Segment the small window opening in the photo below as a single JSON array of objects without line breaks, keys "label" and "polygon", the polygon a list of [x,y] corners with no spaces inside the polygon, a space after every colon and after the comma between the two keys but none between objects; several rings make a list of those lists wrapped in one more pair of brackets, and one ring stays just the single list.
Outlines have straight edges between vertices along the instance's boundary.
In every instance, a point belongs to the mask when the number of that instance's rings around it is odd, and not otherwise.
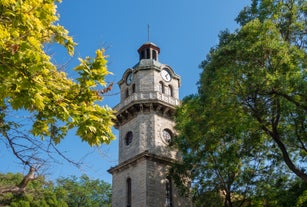
[{"label": "small window opening", "polygon": [[135,84],[133,84],[132,87],[132,93],[135,93]]},{"label": "small window opening", "polygon": [[131,178],[127,178],[127,207],[131,207]]},{"label": "small window opening", "polygon": [[140,56],[140,60],[145,58],[145,51],[143,51],[145,50],[141,51]]},{"label": "small window opening", "polygon": [[130,130],[126,135],[125,140],[125,144],[128,146],[132,141],[133,137],[133,134]]},{"label": "small window opening", "polygon": [[172,98],[174,96],[173,92],[173,88],[170,84],[169,87],[169,94]]},{"label": "small window opening", "polygon": [[161,93],[165,93],[165,91],[163,82],[160,81],[159,84],[159,92]]},{"label": "small window opening", "polygon": [[127,88],[125,92],[125,97],[128,98],[129,96],[129,89]]},{"label": "small window opening", "polygon": [[155,50],[153,50],[153,59],[156,60],[157,60],[157,54]]},{"label": "small window opening", "polygon": [[147,55],[146,53],[147,57],[145,58],[150,59],[150,49],[148,47],[146,50]]},{"label": "small window opening", "polygon": [[173,207],[172,191],[172,183],[170,178],[168,177],[167,176],[165,185],[166,189],[166,207]]}]

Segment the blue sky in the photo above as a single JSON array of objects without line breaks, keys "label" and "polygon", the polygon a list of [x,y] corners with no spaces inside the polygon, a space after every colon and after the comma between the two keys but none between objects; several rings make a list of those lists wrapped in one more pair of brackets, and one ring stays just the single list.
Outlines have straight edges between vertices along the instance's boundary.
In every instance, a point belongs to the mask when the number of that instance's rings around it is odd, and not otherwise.
[{"label": "blue sky", "polygon": [[[77,0],[65,0],[57,6],[60,16],[60,24],[69,30],[70,34],[79,45],[75,48],[75,57],[69,57],[61,47],[50,47],[48,52],[52,55],[54,62],[59,65],[66,64],[65,70],[73,77],[72,68],[78,64],[77,57],[94,56],[97,48],[106,48],[109,64],[109,70],[114,74],[107,77],[107,81],[117,83],[126,69],[135,65],[138,61],[137,49],[144,43],[148,41],[148,34],[147,25],[150,24],[150,41],[158,45],[161,50],[159,57],[159,61],[172,67],[181,78],[180,98],[197,92],[197,82],[201,71],[198,66],[208,53],[210,48],[217,44],[219,32],[225,29],[232,31],[238,27],[234,20],[241,9],[251,2],[247,0],[176,0],[157,0],[153,1],[147,0],[89,0],[85,1]],[[118,148],[118,140],[114,141],[109,145],[104,145],[98,148],[90,148],[86,143],[82,143],[72,132],[58,147],[69,157],[74,160],[84,162],[83,166],[79,169],[62,160],[58,163],[51,163],[46,166],[44,172],[49,180],[62,176],[74,175],[78,176],[85,173],[92,178],[99,178],[111,183],[111,176],[106,170],[117,164]],[[9,152],[1,151],[0,158],[4,163],[0,167],[0,172],[25,172],[21,165],[14,158],[9,156]],[[103,103],[112,107],[119,103],[119,95],[104,96]],[[111,93],[116,94],[119,90],[116,84]],[[115,129],[114,134],[118,134]]]}]

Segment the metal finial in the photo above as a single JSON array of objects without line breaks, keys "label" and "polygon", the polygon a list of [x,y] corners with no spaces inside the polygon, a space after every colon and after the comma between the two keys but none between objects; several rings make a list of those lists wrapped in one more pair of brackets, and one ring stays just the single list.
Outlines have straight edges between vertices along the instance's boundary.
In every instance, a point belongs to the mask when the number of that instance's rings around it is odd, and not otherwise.
[{"label": "metal finial", "polygon": [[150,41],[150,25],[148,23],[147,31],[148,29],[147,33],[148,31],[148,41]]}]

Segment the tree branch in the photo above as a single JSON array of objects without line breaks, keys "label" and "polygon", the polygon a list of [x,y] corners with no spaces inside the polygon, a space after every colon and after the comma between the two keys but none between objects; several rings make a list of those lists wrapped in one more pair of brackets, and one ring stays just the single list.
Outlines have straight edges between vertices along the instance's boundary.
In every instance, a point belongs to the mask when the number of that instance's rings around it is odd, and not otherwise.
[{"label": "tree branch", "polygon": [[17,185],[16,186],[12,186],[1,188],[0,189],[0,194],[9,193],[11,193],[15,195],[19,195],[24,193],[26,188],[26,187],[30,181],[35,180],[36,178],[35,174],[37,171],[34,167],[30,166],[29,171],[24,177],[22,181]]},{"label": "tree branch", "polygon": [[[294,100],[294,98],[286,94],[281,93],[275,90],[273,90],[271,94],[274,94],[282,97],[294,104],[298,107],[303,109],[306,110],[307,110],[307,105],[305,105],[299,102]],[[306,104],[307,99],[305,102]],[[298,95],[301,96],[303,95]]]},{"label": "tree branch", "polygon": [[[252,112],[252,116],[254,116],[258,122],[259,123],[260,123],[262,129],[266,134],[270,136],[277,145],[280,150],[281,150],[283,159],[290,170],[293,172],[305,182],[307,183],[307,174],[305,174],[302,170],[298,169],[294,163],[292,161],[290,157],[286,147],[282,141],[281,142],[280,136],[277,128],[278,124],[275,119],[275,121],[271,123],[272,125],[272,131],[267,128],[263,122],[265,122],[259,116],[257,112],[259,112],[253,106],[249,105],[248,106]],[[275,118],[279,118],[278,116]]]}]

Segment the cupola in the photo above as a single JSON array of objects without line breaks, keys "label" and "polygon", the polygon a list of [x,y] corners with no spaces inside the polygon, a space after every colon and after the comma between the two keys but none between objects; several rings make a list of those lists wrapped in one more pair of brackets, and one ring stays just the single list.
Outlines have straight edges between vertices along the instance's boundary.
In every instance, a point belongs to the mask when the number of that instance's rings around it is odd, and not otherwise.
[{"label": "cupola", "polygon": [[160,52],[160,48],[158,46],[151,42],[146,42],[138,49],[139,57],[140,60],[145,59],[152,59],[158,61],[158,55]]}]

